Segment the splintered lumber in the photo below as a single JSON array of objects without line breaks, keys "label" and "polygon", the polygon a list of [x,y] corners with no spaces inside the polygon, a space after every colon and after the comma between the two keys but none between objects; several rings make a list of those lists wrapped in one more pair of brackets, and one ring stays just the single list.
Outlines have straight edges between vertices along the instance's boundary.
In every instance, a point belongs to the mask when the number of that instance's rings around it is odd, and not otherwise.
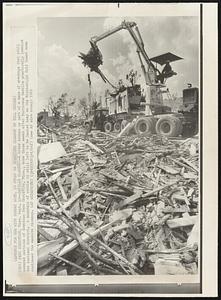
[{"label": "splintered lumber", "polygon": [[155,263],[154,265],[155,275],[181,275],[188,274],[188,272],[183,265],[179,261],[167,260],[159,258]]},{"label": "splintered lumber", "polygon": [[199,222],[197,218],[197,221],[196,221],[194,226],[193,227],[191,232],[187,240],[187,246],[193,247],[196,243],[197,245],[199,241]]},{"label": "splintered lumber", "polygon": [[188,138],[186,139],[179,144],[182,145],[192,140],[192,138]]},{"label": "splintered lumber", "polygon": [[100,132],[100,134],[113,138],[115,138],[115,136],[105,132]]},{"label": "splintered lumber", "polygon": [[55,269],[56,265],[59,265],[60,261],[55,261],[57,262],[54,262],[50,264],[40,268],[40,269],[37,270],[37,275],[40,276],[45,276],[47,275]]},{"label": "splintered lumber", "polygon": [[170,174],[175,175],[179,174],[180,170],[176,170],[173,168],[169,166],[161,165],[156,166],[161,169]]},{"label": "splintered lumber", "polygon": [[[124,215],[122,214],[118,216],[120,217],[113,220],[113,221],[109,223],[104,225],[96,230],[93,227],[90,231],[92,232],[89,232],[89,230],[84,230],[84,232],[81,236],[81,239],[85,242],[91,239],[91,237],[95,237],[102,232],[108,229],[114,224],[124,219],[129,217],[128,213],[126,214]],[[78,241],[76,239],[68,244],[60,251],[59,256],[62,256],[74,249],[79,245]],[[131,209],[131,213],[132,215],[132,211]],[[88,233],[88,234],[86,233],[87,231]],[[127,211],[128,212],[128,209]]]},{"label": "splintered lumber", "polygon": [[138,192],[124,200],[118,207],[119,208],[121,208],[132,203],[133,202],[138,199],[141,198],[142,193],[143,192],[139,190]]},{"label": "splintered lumber", "polygon": [[65,192],[61,182],[61,178],[59,177],[58,176],[57,181],[58,185],[62,195],[62,198],[66,201],[67,200],[67,196]]},{"label": "splintered lumber", "polygon": [[[57,142],[60,142],[67,153],[51,162],[38,164],[38,192],[38,233],[37,237],[39,257],[38,264],[38,275],[55,275],[60,276],[86,274],[102,275],[115,274],[119,275],[128,274],[149,274],[155,271],[156,274],[193,274],[197,268],[196,262],[198,253],[198,248],[194,246],[199,242],[198,212],[199,208],[198,173],[198,141],[173,141],[159,135],[134,135],[131,129],[133,125],[133,121],[127,127],[125,131],[111,135],[98,131],[88,134],[86,141],[84,128],[77,124],[74,130],[67,124],[57,129]],[[50,142],[54,142],[51,135],[44,131],[39,131],[40,138],[48,135]],[[64,242],[59,240],[60,236],[64,237]]]},{"label": "splintered lumber", "polygon": [[56,269],[56,275],[61,276],[67,276],[68,274],[67,275],[67,271],[66,267],[62,266],[58,266]]},{"label": "splintered lumber", "polygon": [[[80,270],[85,273],[92,274],[92,272],[91,271],[84,268],[78,265],[77,264],[70,261],[66,259],[65,259],[62,257],[52,253],[51,255],[50,253],[50,255],[63,262],[76,268]],[[63,274],[58,274],[61,275],[65,275]]]},{"label": "splintered lumber", "polygon": [[145,249],[144,252],[151,254],[170,254],[179,253],[183,252],[189,248],[187,247],[183,247],[178,249],[172,250],[174,249],[164,250],[153,250]]},{"label": "splintered lumber", "polygon": [[123,183],[121,184],[117,182],[116,182],[113,184],[119,187],[119,188],[123,190],[129,194],[133,194],[134,193],[133,188],[131,188],[124,184]]},{"label": "splintered lumber", "polygon": [[133,121],[128,123],[124,128],[118,135],[117,137],[119,138],[120,137],[129,132],[130,128],[131,130],[132,128],[136,122],[137,120],[137,119],[136,117]]},{"label": "splintered lumber", "polygon": [[125,192],[112,190],[98,189],[89,189],[85,188],[82,190],[86,191],[94,193],[94,192],[98,193],[102,193],[100,192],[111,195],[116,195],[114,194],[119,195],[124,195],[127,193]]},{"label": "splintered lumber", "polygon": [[37,225],[37,229],[38,233],[42,235],[45,239],[49,240],[49,241],[54,239],[53,236],[52,236],[47,232],[39,225]]},{"label": "splintered lumber", "polygon": [[132,126],[132,122],[129,122],[124,128],[118,135],[117,137],[120,137],[124,134],[129,131],[129,130]]},{"label": "splintered lumber", "polygon": [[175,181],[175,182],[161,186],[151,191],[144,194],[138,193],[129,197],[122,202],[119,207],[121,208],[125,206],[133,203],[137,200],[143,199],[147,197],[151,196],[156,193],[160,191],[177,183],[179,181]]},{"label": "splintered lumber", "polygon": [[78,192],[76,192],[76,194],[69,199],[63,206],[64,209],[66,209],[71,206],[71,205],[75,203],[75,201],[79,199],[80,196],[84,194],[85,193],[81,190],[78,190]]},{"label": "splintered lumber", "polygon": [[48,180],[51,182],[56,181],[54,180],[58,180],[57,179],[62,173],[63,172],[58,172],[56,173],[51,176],[50,176]]},{"label": "splintered lumber", "polygon": [[182,157],[180,159],[185,163],[188,165],[197,172],[198,172],[198,169],[193,163],[186,159]]},{"label": "splintered lumber", "polygon": [[79,182],[76,174],[74,168],[71,170],[72,183],[71,181],[71,197],[73,197],[77,192],[79,188]]},{"label": "splintered lumber", "polygon": [[119,159],[118,155],[116,151],[115,151],[110,154],[114,155],[117,160],[118,164],[121,165],[121,163]]},{"label": "splintered lumber", "polygon": [[50,173],[55,174],[55,173],[65,171],[73,168],[73,165],[69,165],[71,166],[68,166],[57,169],[48,170]]},{"label": "splintered lumber", "polygon": [[[107,245],[100,240],[95,237],[97,236],[93,236],[89,233],[88,233],[90,238],[92,238],[104,248],[109,252],[115,256],[115,258],[119,259],[123,262],[129,267],[132,274],[138,274],[134,271],[136,270],[138,273],[139,274],[143,274],[136,266],[131,263],[124,257],[115,251]],[[121,214],[120,218],[119,219],[121,220],[125,218],[127,218],[131,215],[132,211],[131,209],[125,209],[125,214]],[[86,232],[81,226],[77,226],[77,227],[85,232]]]},{"label": "splintered lumber", "polygon": [[169,158],[170,160],[174,162],[178,165],[182,167],[186,168],[192,171],[193,171],[193,168],[188,165],[181,162],[177,160],[170,157]]},{"label": "splintered lumber", "polygon": [[186,216],[188,217],[178,218],[172,219],[167,221],[166,224],[167,222],[168,227],[172,228],[176,228],[181,227],[194,225],[196,223],[198,216]]},{"label": "splintered lumber", "polygon": [[94,150],[99,153],[103,154],[104,152],[99,148],[95,145],[89,141],[83,141],[83,143],[87,145]]},{"label": "splintered lumber", "polygon": [[111,175],[106,172],[107,173],[105,173],[101,171],[100,170],[100,174],[101,174],[105,177],[111,180],[116,181],[123,181],[123,182],[127,181],[127,178],[126,177],[122,175],[118,172],[115,170],[113,174]]},{"label": "splintered lumber", "polygon": [[53,253],[57,251],[63,247],[65,242],[66,238],[62,237],[61,238],[54,240],[43,242],[38,244],[37,247],[38,258],[37,265],[38,263],[38,268],[42,267],[48,264],[49,257],[50,253]]}]

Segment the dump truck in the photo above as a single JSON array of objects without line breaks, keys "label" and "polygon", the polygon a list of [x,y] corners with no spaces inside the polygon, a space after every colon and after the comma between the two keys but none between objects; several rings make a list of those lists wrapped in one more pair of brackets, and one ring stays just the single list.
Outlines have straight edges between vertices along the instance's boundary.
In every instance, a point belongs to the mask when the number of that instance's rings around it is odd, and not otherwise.
[{"label": "dump truck", "polygon": [[[92,37],[90,41],[91,48],[87,54],[81,53],[79,57],[83,60],[83,64],[88,67],[92,71],[97,72],[105,82],[107,82],[112,86],[113,90],[107,97],[107,101],[108,113],[102,121],[102,130],[108,132],[115,131],[119,132],[130,122],[136,119],[134,126],[136,134],[150,134],[154,133],[169,137],[186,136],[190,136],[195,135],[198,131],[198,87],[189,87],[183,90],[183,104],[180,110],[176,112],[172,111],[170,106],[164,104],[165,95],[169,93],[166,83],[168,79],[178,74],[172,70],[171,63],[182,58],[170,52],[150,58],[147,54],[144,45],[140,32],[136,23],[123,21],[120,25],[98,36]],[[123,29],[126,29],[129,33],[137,47],[137,53],[143,75],[145,82],[145,86],[143,87],[131,80],[129,85],[125,86],[121,83],[116,87],[108,80],[99,68],[103,63],[103,57],[97,45],[98,42]],[[161,72],[159,69],[159,65],[164,66]]]},{"label": "dump truck", "polygon": [[155,104],[149,105],[152,114],[147,111],[147,107],[145,99],[141,92],[141,86],[137,84],[132,87],[126,87],[125,91],[122,92],[117,95],[111,95],[108,101],[108,120],[106,119],[104,123],[104,131],[109,132],[114,131],[119,132],[130,122],[136,117],[136,121],[134,125],[134,129],[137,134],[148,133],[154,133],[170,137],[175,137],[181,135],[185,137],[196,135],[198,131],[198,88],[189,87],[183,90],[183,104],[177,112],[172,112],[171,107],[164,105],[157,105]]}]

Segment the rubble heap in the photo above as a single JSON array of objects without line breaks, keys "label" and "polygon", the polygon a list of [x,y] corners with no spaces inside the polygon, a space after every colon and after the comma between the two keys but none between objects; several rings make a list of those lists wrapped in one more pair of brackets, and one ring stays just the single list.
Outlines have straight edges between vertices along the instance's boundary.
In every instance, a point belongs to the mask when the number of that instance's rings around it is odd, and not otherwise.
[{"label": "rubble heap", "polygon": [[198,265],[198,212],[199,208],[198,175],[198,161],[199,155],[197,137],[185,140],[173,139],[158,136],[114,135],[95,131],[87,135],[81,127],[74,128],[66,125],[59,129],[48,131],[44,128],[39,131],[38,168],[38,275],[79,275],[93,274],[97,275],[112,274],[120,275],[127,274],[196,274]]}]

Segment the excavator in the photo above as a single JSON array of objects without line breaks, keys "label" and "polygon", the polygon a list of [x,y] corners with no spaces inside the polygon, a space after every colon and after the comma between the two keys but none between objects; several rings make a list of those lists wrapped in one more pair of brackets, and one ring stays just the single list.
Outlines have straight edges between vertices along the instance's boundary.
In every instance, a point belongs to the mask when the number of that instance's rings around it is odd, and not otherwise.
[{"label": "excavator", "polygon": [[[148,56],[145,49],[143,40],[136,22],[123,21],[120,25],[98,36],[95,36],[90,39],[91,48],[87,54],[81,53],[79,57],[82,59],[84,66],[88,67],[91,72],[95,72],[99,74],[103,81],[110,84],[114,91],[107,96],[108,112],[103,120],[102,127],[99,121],[99,128],[103,128],[104,131],[109,132],[113,131],[120,132],[128,123],[133,121],[134,125],[134,129],[137,134],[152,134],[154,133],[168,137],[187,136],[195,135],[198,131],[198,88],[189,87],[183,90],[183,108],[177,112],[172,112],[169,106],[164,105],[164,95],[170,93],[166,85],[166,80],[178,74],[172,70],[170,63],[182,59],[182,58],[169,52],[152,58]],[[133,69],[127,77],[130,81],[130,85],[125,86],[121,79],[117,87],[110,82],[102,72],[99,67],[103,64],[103,59],[102,54],[97,45],[97,43],[121,30],[127,30],[132,38],[137,48],[137,53],[145,83],[144,87],[134,82]],[[87,128],[92,129],[92,123],[86,121]],[[158,65],[164,66],[160,72]],[[96,128],[96,122],[93,122],[93,126]]]}]

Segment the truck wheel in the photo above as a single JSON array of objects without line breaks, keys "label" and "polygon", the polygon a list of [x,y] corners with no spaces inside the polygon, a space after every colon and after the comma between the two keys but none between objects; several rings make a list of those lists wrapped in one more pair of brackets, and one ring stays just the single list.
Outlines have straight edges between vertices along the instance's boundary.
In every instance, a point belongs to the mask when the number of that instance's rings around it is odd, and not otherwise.
[{"label": "truck wheel", "polygon": [[90,123],[86,123],[85,126],[86,133],[87,131],[88,133],[91,132],[92,128]]},{"label": "truck wheel", "polygon": [[135,131],[137,134],[141,134],[145,133],[148,134],[153,133],[154,129],[154,123],[152,118],[140,118],[136,121],[135,126]]},{"label": "truck wheel", "polygon": [[194,124],[190,126],[185,126],[185,125],[183,126],[182,135],[182,136],[187,138],[190,137],[191,137],[197,134],[198,132],[198,126],[195,124]]},{"label": "truck wheel", "polygon": [[121,123],[118,121],[114,123],[114,131],[116,132],[120,132],[121,130]]},{"label": "truck wheel", "polygon": [[181,134],[182,128],[182,124],[180,120],[176,117],[170,116],[166,117],[163,117],[158,120],[156,124],[156,130],[157,134],[162,135],[168,137],[175,137]]},{"label": "truck wheel", "polygon": [[127,120],[123,120],[121,123],[121,131],[125,128],[128,123],[128,121]]},{"label": "truck wheel", "polygon": [[108,122],[107,121],[104,125],[104,131],[108,133],[112,131],[113,128],[112,123]]}]

